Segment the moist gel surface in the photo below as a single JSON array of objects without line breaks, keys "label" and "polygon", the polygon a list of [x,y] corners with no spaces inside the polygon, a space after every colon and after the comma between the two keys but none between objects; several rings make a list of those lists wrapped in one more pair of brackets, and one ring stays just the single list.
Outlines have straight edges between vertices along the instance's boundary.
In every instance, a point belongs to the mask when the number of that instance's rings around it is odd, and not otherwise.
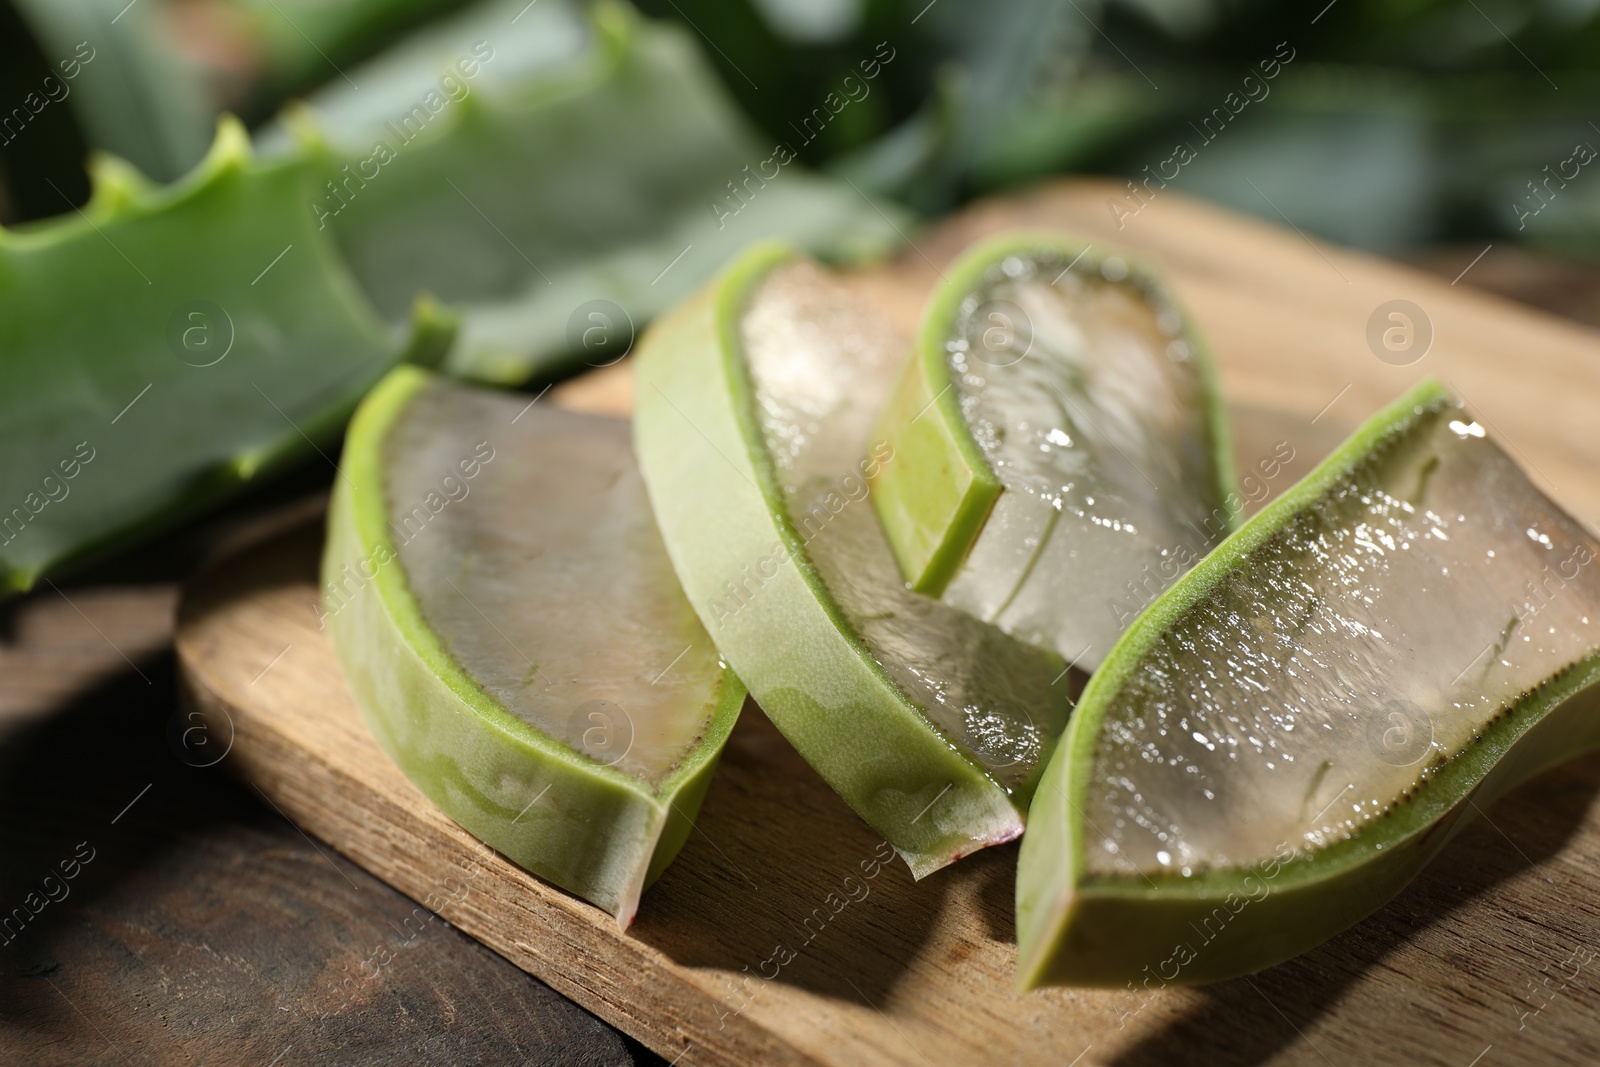
[{"label": "moist gel surface", "polygon": [[385,440],[385,495],[392,539],[424,618],[465,672],[513,714],[537,729],[598,761],[654,784],[665,778],[710,723],[711,705],[696,711],[685,703],[716,691],[721,665],[674,576],[634,463],[626,423],[435,382],[419,389]]},{"label": "moist gel surface", "polygon": [[1217,493],[1206,422],[1207,405],[1203,381],[1177,309],[1135,276],[1118,257],[1077,268],[1062,256],[1010,255],[996,263],[962,305],[946,347],[955,389],[964,418],[1004,489],[967,559],[943,599],[1025,641],[1055,650],[1088,669],[1098,664],[1147,599],[1151,583],[1170,584],[1225,536],[1231,525]]},{"label": "moist gel surface", "polygon": [[1600,544],[1537,489],[1461,407],[1447,405],[1424,412],[1416,430],[1390,439],[1315,505],[1294,518],[1173,625],[1134,668],[1103,720],[1084,806],[1090,875],[1189,874],[1216,867],[1246,867],[1282,849],[1313,850],[1348,837],[1404,799],[1436,768],[1463,749],[1521,696],[1600,645]]},{"label": "moist gel surface", "polygon": [[1071,681],[1062,662],[949,605],[908,590],[867,495],[866,464],[895,462],[882,443],[868,440],[875,418],[890,390],[909,342],[846,286],[809,263],[778,267],[754,292],[741,323],[742,342],[767,445],[782,485],[789,516],[831,595],[874,658],[903,691],[951,741],[976,758],[1008,789],[1014,790],[1030,776],[1066,719]]}]

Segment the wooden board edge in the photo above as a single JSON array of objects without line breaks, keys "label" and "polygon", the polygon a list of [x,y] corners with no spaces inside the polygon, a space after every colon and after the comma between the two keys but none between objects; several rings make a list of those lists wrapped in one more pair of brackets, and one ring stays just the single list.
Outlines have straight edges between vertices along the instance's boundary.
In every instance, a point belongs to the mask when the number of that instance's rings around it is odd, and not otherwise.
[{"label": "wooden board edge", "polygon": [[[232,773],[259,792],[280,815],[425,908],[434,895],[418,875],[424,864],[405,859],[442,848],[467,850],[479,857],[480,871],[521,893],[530,881],[537,895],[523,910],[531,925],[556,943],[576,948],[593,939],[595,922],[574,913],[585,906],[521,870],[439,814],[437,821],[416,820],[414,813],[320,757],[310,756],[260,718],[242,710],[201,668],[202,658],[191,651],[180,605],[176,653],[180,708],[200,713],[209,730],[230,729]],[[621,935],[608,951],[633,951],[625,961],[612,963],[610,981],[584,982],[539,949],[535,940],[512,937],[473,904],[474,894],[467,893],[429,909],[526,972],[674,1063],[693,1048],[709,1063],[738,1067],[753,1063],[826,1067],[725,1003],[715,1032],[694,1024],[699,1001],[722,999],[710,988],[686,984],[643,943]],[[679,1002],[678,1024],[670,1028],[631,1009],[631,1004],[664,1000]],[[368,810],[314,802],[313,797],[370,794],[391,810],[371,814]],[[393,827],[404,827],[409,839],[392,837]],[[486,904],[496,909],[506,906],[489,894]],[[431,809],[431,803],[418,793],[415,804]]]}]

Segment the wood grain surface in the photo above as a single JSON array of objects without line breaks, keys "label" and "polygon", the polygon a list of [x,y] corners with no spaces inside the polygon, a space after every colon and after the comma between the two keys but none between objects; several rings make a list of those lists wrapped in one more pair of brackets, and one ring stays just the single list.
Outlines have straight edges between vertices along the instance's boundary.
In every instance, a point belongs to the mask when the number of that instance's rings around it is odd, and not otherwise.
[{"label": "wood grain surface", "polygon": [[0,1064],[33,1067],[102,1064],[406,1065],[448,1067],[465,1062],[618,1067],[662,1061],[291,824],[258,791],[235,776],[177,708],[171,647],[179,580],[210,545],[316,486],[315,471],[194,523],[135,553],[0,606],[0,915]]},{"label": "wood grain surface", "polygon": [[[1591,1063],[1600,1058],[1600,908],[1600,821],[1591,809],[1600,780],[1600,756],[1585,756],[1521,788],[1464,829],[1438,862],[1380,913],[1314,951],[1253,977],[1199,989],[1051,990],[1013,993],[1013,846],[986,850],[918,884],[820,780],[752,706],[734,733],[688,846],[644,899],[633,930],[620,935],[608,915],[533,878],[482,847],[429,804],[377,751],[352,704],[313,608],[321,525],[313,517],[220,560],[191,582],[180,612],[177,646],[184,683],[214,734],[231,738],[230,765],[294,820],[412,898],[678,1064],[1126,1064],[1209,1063],[1408,1064]],[[1593,332],[1490,296],[1164,193],[1118,231],[1105,205],[1109,187],[1076,182],[981,206],[921,236],[901,260],[857,279],[909,322],[944,264],[976,235],[1016,226],[1049,226],[1156,258],[1212,343],[1235,420],[1242,468],[1289,440],[1302,472],[1355,424],[1426,372],[1450,382],[1544,487],[1590,525],[1600,510],[1600,438],[1590,431],[1600,392],[1600,338]],[[1410,367],[1381,362],[1365,339],[1373,310],[1393,298],[1413,301],[1431,322],[1432,347]],[[552,400],[589,409],[625,409],[629,388],[625,364],[572,384]],[[869,888],[862,900],[842,893],[848,875]]]}]

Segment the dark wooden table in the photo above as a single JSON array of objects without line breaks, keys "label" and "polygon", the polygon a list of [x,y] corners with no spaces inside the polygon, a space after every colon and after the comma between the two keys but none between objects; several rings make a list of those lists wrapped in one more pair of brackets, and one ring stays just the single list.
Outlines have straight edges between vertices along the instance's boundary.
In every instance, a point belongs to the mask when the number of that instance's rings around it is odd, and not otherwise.
[{"label": "dark wooden table", "polygon": [[0,606],[0,922],[0,1064],[466,1064],[658,1065],[660,1059],[297,829],[257,792],[231,778],[220,741],[207,747],[177,710],[170,639],[179,581],[200,556],[243,522],[318,489],[324,473],[310,469],[253,494],[252,498],[124,557]]},{"label": "dark wooden table", "polygon": [[[225,511],[0,608],[0,1064],[442,1064],[477,1063],[612,1065],[665,1062],[292,826],[265,798],[230,777],[222,740],[192,735],[176,704],[170,642],[178,585],[200,557],[251,520],[326,487],[332,472],[312,466],[261,488]],[[1462,279],[1600,325],[1600,272],[1495,248]],[[1413,261],[1453,278],[1479,249],[1420,253]]]}]

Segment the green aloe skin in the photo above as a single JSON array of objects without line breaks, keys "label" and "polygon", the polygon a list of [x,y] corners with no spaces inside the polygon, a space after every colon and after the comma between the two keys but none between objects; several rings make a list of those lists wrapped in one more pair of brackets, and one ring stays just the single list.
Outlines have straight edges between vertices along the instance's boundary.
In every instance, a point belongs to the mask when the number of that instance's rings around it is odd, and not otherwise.
[{"label": "green aloe skin", "polygon": [[[197,172],[169,187],[154,187],[120,161],[96,163],[94,200],[82,212],[0,234],[0,402],[13,405],[0,430],[0,594],[29,588],[40,575],[219,500],[268,468],[306,457],[340,430],[361,394],[401,358],[504,384],[619,360],[642,324],[744,243],[770,233],[788,234],[811,249],[845,257],[880,253],[897,239],[892,224],[846,186],[788,167],[771,183],[743,175],[746,163],[763,157],[687,37],[615,5],[588,13],[548,0],[480,5],[347,72],[364,90],[327,90],[286,117],[291,129],[263,132],[258,160],[231,119]],[[82,78],[111,75],[109,52],[83,68]],[[747,200],[712,209],[737,178]]]},{"label": "green aloe skin", "polygon": [[315,185],[300,161],[255,162],[240,125],[223,121],[213,148],[196,172],[175,187],[155,188],[119,162],[102,159],[94,170],[94,197],[81,213],[0,234],[0,430],[0,592],[27,590],[46,572],[210,502],[338,432],[362,394],[401,358],[436,359],[449,341],[451,325],[426,303],[417,307],[409,340],[382,322],[362,295],[332,243],[304,209]]},{"label": "green aloe skin", "polygon": [[1040,232],[997,236],[970,249],[945,272],[877,429],[901,459],[874,478],[872,499],[908,584],[1033,644],[1052,649],[1088,671],[1097,665],[1138,610],[1144,588],[1167,586],[1236,527],[1239,513],[1228,433],[1205,346],[1153,273],[1122,255]]},{"label": "green aloe skin", "polygon": [[[464,4],[467,0],[327,0],[286,9],[275,0],[226,0],[182,13],[128,0],[13,0],[13,5],[49,60],[54,60],[61,76],[51,87],[59,103],[71,109],[88,145],[127,160],[149,177],[171,182],[189,171],[204,156],[214,121],[213,106],[222,97],[248,118],[274,108],[292,92],[350,70],[364,54],[389,41],[398,32]],[[38,204],[48,214],[66,207],[55,193]],[[190,19],[199,19],[202,29],[197,34]]]},{"label": "green aloe skin", "polygon": [[716,282],[653,327],[643,344],[636,373],[635,446],[669,554],[686,593],[717,645],[774,723],[841,796],[898,850],[919,878],[977,849],[1016,838],[1040,764],[1067,715],[1071,678],[1062,658],[1013,640],[995,628],[906,589],[866,497],[865,479],[897,459],[868,440],[873,418],[889,391],[902,349],[876,309],[827,272],[782,247],[755,249],[733,264]]},{"label": "green aloe skin", "polygon": [[303,152],[321,172],[324,185],[308,207],[337,240],[362,287],[385,315],[402,315],[418,291],[463,310],[462,331],[443,368],[453,375],[502,385],[547,378],[620,359],[648,320],[689,294],[726,261],[750,243],[779,236],[828,259],[857,260],[883,255],[901,242],[893,221],[843,182],[808,172],[795,161],[758,173],[757,164],[774,153],[748,128],[689,33],[664,22],[642,19],[623,4],[600,4],[588,10],[552,0],[537,5],[501,0],[431,26],[421,39],[350,71],[358,90],[339,80],[285,115],[284,128],[263,135],[271,149]]},{"label": "green aloe skin", "polygon": [[1077,984],[1152,988],[1217,980],[1258,970],[1310,948],[1369,914],[1401,889],[1472,814],[1539,770],[1600,744],[1600,577],[1593,566],[1600,543],[1538,490],[1441,386],[1427,381],[1369,422],[1298,485],[1253,518],[1156,602],[1130,627],[1090,683],[1036,793],[1020,858],[1017,891],[1020,985]]},{"label": "green aloe skin", "polygon": [[357,703],[379,744],[422,792],[467,830],[525,868],[631,923],[642,890],[661,873],[685,841],[746,690],[722,665],[674,581],[634,467],[624,423],[532,407],[523,398],[448,384],[415,367],[392,372],[366,399],[352,421],[331,509],[323,568],[325,621]]}]

